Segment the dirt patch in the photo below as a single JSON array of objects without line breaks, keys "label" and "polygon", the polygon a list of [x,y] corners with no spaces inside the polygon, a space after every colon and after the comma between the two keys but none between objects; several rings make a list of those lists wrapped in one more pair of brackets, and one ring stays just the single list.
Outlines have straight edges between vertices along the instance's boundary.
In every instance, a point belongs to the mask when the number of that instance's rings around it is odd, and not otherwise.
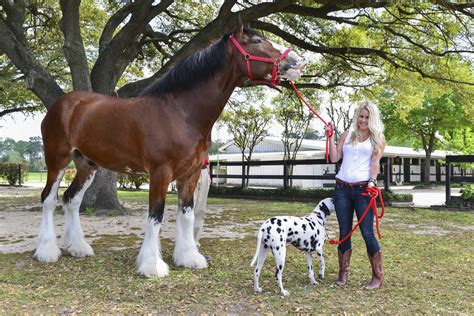
[{"label": "dirt patch", "polygon": [[[41,203],[27,205],[20,207],[9,208],[0,212],[0,253],[9,253],[31,251],[35,249],[36,245],[36,239],[42,218]],[[134,210],[125,215],[115,216],[111,217],[105,216],[89,216],[81,215],[81,224],[87,241],[93,244],[93,241],[104,235],[124,235],[133,234],[139,236],[144,236],[144,230],[145,220],[148,213],[145,209],[139,210],[136,205],[124,203],[126,208]],[[241,239],[248,235],[244,232],[250,228],[257,227],[258,223],[254,222],[244,223],[229,223],[223,222],[222,225],[214,225],[211,227],[204,226],[202,238]],[[160,236],[175,241],[175,223],[177,206],[170,206],[165,209],[165,214]],[[57,237],[62,236],[64,221],[64,216],[56,211],[54,219]],[[220,216],[224,210],[220,207],[209,206],[207,211],[206,216]],[[59,239],[60,245],[61,248],[61,240]]]}]

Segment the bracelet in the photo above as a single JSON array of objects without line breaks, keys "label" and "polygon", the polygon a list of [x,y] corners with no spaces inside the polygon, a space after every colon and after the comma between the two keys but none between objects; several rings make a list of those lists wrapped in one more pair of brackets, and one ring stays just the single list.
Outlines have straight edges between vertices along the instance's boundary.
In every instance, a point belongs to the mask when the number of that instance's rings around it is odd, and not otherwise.
[{"label": "bracelet", "polygon": [[373,182],[371,183],[377,184],[377,180],[374,178],[369,178],[368,182]]}]

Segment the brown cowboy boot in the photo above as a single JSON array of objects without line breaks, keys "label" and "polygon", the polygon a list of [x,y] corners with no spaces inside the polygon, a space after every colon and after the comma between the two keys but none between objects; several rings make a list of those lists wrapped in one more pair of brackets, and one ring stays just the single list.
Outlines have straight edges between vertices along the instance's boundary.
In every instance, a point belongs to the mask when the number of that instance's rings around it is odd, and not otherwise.
[{"label": "brown cowboy boot", "polygon": [[369,283],[365,288],[368,289],[377,289],[381,287],[384,279],[384,275],[382,269],[382,255],[381,251],[377,251],[372,257],[369,254],[369,259],[371,263],[372,269],[372,279]]},{"label": "brown cowboy boot", "polygon": [[352,249],[347,250],[343,253],[338,249],[339,266],[339,270],[338,279],[335,283],[339,286],[343,286],[346,285],[348,279],[349,273],[350,260],[352,251]]}]

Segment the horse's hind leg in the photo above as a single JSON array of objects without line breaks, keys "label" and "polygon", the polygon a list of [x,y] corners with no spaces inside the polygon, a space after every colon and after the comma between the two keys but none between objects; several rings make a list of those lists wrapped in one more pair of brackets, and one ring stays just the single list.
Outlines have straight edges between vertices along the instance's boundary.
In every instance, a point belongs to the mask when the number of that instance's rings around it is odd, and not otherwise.
[{"label": "horse's hind leg", "polygon": [[138,272],[143,275],[150,278],[167,276],[169,273],[169,266],[163,261],[161,253],[161,246],[159,238],[160,231],[164,216],[165,202],[168,186],[171,180],[171,174],[162,170],[159,170],[150,172],[149,210],[149,212],[146,222],[145,233],[144,240],[137,258],[137,262]]},{"label": "horse's hind leg", "polygon": [[48,172],[46,185],[42,193],[41,199],[43,204],[43,215],[39,235],[37,248],[34,257],[38,260],[44,262],[56,262],[61,254],[60,250],[57,245],[53,216],[57,201],[57,192],[66,167],[70,159],[69,154],[65,153],[62,155],[59,153],[53,156],[46,156],[46,160]]},{"label": "horse's hind leg", "polygon": [[82,257],[95,255],[90,245],[85,241],[83,231],[81,227],[79,215],[79,209],[85,192],[92,182],[98,167],[92,162],[83,157],[77,150],[73,154],[73,160],[74,160],[77,172],[75,177],[71,184],[65,192],[63,196],[63,207],[65,214],[65,223],[63,235],[63,241],[65,249],[74,257]]},{"label": "horse's hind leg", "polygon": [[180,179],[177,181],[178,189],[178,207],[176,219],[176,242],[173,256],[174,258],[174,263],[178,266],[182,266],[199,269],[207,268],[207,262],[204,256],[200,254],[196,245],[194,237],[194,206],[193,199],[195,187],[200,174],[199,170],[188,178],[184,179]]}]

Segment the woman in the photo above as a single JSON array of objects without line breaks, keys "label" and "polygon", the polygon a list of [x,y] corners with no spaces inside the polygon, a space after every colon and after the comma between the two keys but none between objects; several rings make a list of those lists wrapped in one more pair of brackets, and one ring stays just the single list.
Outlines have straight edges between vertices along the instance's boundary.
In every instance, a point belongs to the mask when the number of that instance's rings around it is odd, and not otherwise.
[{"label": "woman", "polygon": [[[329,155],[332,162],[336,162],[343,158],[341,167],[336,176],[336,183],[334,197],[337,219],[338,219],[341,241],[352,230],[353,216],[354,211],[359,219],[369,204],[369,197],[361,195],[368,186],[376,186],[380,166],[379,161],[383,155],[385,146],[384,127],[377,107],[368,101],[362,101],[355,112],[353,128],[344,132],[336,147],[333,137],[330,138]],[[366,245],[372,269],[372,279],[366,287],[368,289],[377,289],[383,284],[382,257],[379,243],[375,237],[373,228],[374,220],[374,214],[369,211],[359,226]],[[351,239],[349,238],[338,247],[339,261],[339,275],[336,283],[340,286],[346,285],[348,278],[351,253]]]}]

